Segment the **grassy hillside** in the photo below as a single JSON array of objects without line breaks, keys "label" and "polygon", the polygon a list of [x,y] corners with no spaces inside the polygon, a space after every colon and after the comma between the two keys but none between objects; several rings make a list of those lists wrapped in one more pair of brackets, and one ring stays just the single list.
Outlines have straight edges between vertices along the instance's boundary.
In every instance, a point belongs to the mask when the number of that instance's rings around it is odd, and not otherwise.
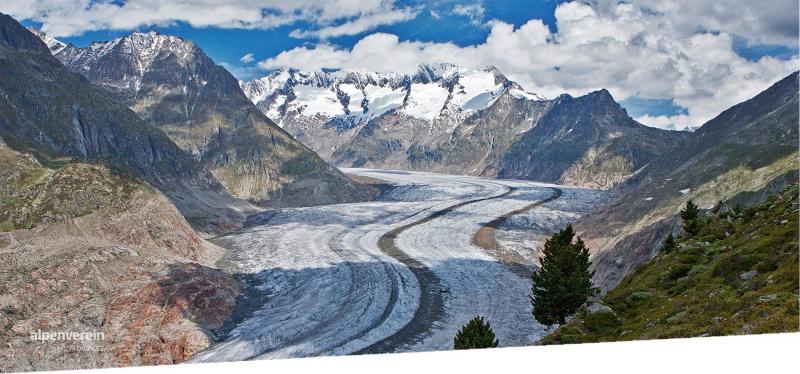
[{"label": "grassy hillside", "polygon": [[716,214],[710,213],[700,233],[692,238],[678,238],[676,249],[669,253],[660,253],[651,261],[628,276],[602,299],[602,303],[611,308],[583,308],[574,319],[543,340],[542,344],[574,343],[763,333],[796,332],[800,329],[798,308],[798,187],[797,183],[761,204],[743,209],[722,209]]}]

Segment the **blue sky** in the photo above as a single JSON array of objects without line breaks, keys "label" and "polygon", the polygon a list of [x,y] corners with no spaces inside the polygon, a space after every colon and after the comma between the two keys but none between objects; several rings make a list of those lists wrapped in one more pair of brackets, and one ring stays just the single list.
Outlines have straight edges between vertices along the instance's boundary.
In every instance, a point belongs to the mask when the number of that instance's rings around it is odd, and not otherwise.
[{"label": "blue sky", "polygon": [[[229,29],[213,27],[195,28],[183,21],[176,21],[169,25],[148,25],[125,30],[107,30],[87,31],[75,36],[57,37],[61,41],[83,47],[94,41],[104,41],[123,36],[133,31],[157,30],[166,34],[177,35],[195,42],[217,62],[229,64],[239,79],[252,79],[262,75],[263,71],[247,69],[249,65],[238,61],[243,56],[251,52],[257,62],[298,46],[313,44],[319,41],[314,38],[294,38],[289,35],[294,29],[306,30],[313,29],[314,25],[307,22],[300,22],[265,30],[253,29]],[[463,47],[483,42],[491,30],[486,24],[478,24],[468,15],[455,14],[452,9],[458,4],[474,4],[469,2],[455,1],[415,1],[398,1],[399,6],[424,7],[414,19],[390,25],[382,25],[360,34],[329,38],[327,42],[346,48],[351,47],[366,34],[380,32],[396,34],[403,40],[414,40],[430,42],[452,42]],[[560,1],[509,0],[481,2],[484,12],[479,21],[502,20],[518,27],[531,19],[541,19],[555,31],[554,10]],[[43,23],[24,19],[23,24],[32,27],[41,28]]]},{"label": "blue sky", "polygon": [[[738,0],[742,4],[729,4],[739,13],[723,13],[713,2],[634,0],[629,5],[605,1],[590,4],[559,1],[508,0],[492,1],[470,0],[421,1],[417,0],[365,0],[354,9],[347,8],[347,3],[332,1],[320,5],[310,0],[263,0],[264,7],[228,0],[173,0],[170,8],[149,0],[99,1],[83,7],[78,0],[73,8],[36,0],[31,6],[0,5],[0,11],[11,14],[28,26],[40,28],[62,41],[81,46],[122,36],[133,31],[155,30],[192,40],[240,79],[252,79],[267,74],[271,68],[286,65],[301,68],[318,68],[318,61],[331,61],[331,68],[378,69],[395,66],[393,59],[383,60],[357,53],[359,43],[376,46],[375,55],[403,51],[411,62],[442,62],[492,64],[530,90],[553,96],[561,92],[580,94],[607,87],[632,116],[649,125],[667,128],[694,126],[739,99],[758,92],[787,72],[797,68],[796,1],[781,0],[773,4],[777,11]],[[506,52],[505,40],[528,54],[513,57],[514,51]],[[667,51],[660,45],[677,45]],[[451,53],[454,61],[427,61],[448,59]],[[660,66],[644,67],[652,61]],[[688,91],[685,84],[697,85]],[[641,28],[637,35],[629,31]],[[250,53],[252,58],[239,61]],[[525,45],[525,40],[539,40]]]}]

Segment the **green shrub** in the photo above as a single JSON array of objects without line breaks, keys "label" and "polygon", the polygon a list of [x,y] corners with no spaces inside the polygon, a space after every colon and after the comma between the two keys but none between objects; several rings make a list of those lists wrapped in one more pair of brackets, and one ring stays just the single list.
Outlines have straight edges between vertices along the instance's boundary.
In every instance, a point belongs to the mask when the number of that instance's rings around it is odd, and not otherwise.
[{"label": "green shrub", "polygon": [[692,268],[692,266],[685,264],[677,264],[670,269],[664,279],[665,282],[673,282],[686,276]]},{"label": "green shrub", "polygon": [[611,312],[599,312],[586,315],[584,319],[584,324],[588,332],[593,334],[614,335],[619,335],[619,329],[622,325],[622,323],[615,313]]},{"label": "green shrub", "polygon": [[497,347],[499,342],[495,337],[495,336],[488,321],[484,321],[482,317],[478,316],[471,320],[459,330],[454,340],[454,349],[458,350],[463,349],[471,349],[490,348]]}]

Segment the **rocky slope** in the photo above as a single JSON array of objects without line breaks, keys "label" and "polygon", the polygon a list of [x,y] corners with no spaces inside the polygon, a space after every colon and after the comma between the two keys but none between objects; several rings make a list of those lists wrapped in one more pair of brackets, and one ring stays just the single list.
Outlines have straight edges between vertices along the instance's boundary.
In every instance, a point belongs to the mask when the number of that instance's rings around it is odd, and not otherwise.
[{"label": "rocky slope", "polygon": [[[198,236],[183,215],[202,229],[226,231],[244,220],[237,201],[229,195],[211,174],[196,166],[192,159],[159,130],[144,123],[124,105],[77,74],[70,73],[50,53],[45,44],[10,17],[0,14],[0,141],[0,333],[0,372],[170,363],[181,362],[210,345],[214,338],[212,330],[218,328],[232,312],[242,285],[233,277],[212,267],[223,251]],[[88,333],[103,339],[42,341],[31,337],[37,332]]]},{"label": "rocky slope", "polygon": [[765,333],[796,332],[800,329],[798,300],[798,187],[794,173],[794,184],[760,204],[737,212],[724,205],[716,214],[710,214],[699,233],[693,238],[678,238],[675,250],[659,254],[651,261],[626,277],[619,286],[603,297],[602,301],[581,310],[574,319],[543,340],[545,344],[572,343]]},{"label": "rocky slope", "polygon": [[0,15],[0,87],[0,136],[10,148],[32,154],[43,163],[62,163],[70,159],[102,163],[145,180],[165,193],[191,222],[204,231],[226,231],[242,222],[249,205],[230,196],[212,174],[198,167],[191,157],[174,144],[163,132],[146,124],[123,104],[113,98],[105,91],[89,83],[82,77],[67,70],[38,38],[8,16]]},{"label": "rocky slope", "polygon": [[[219,327],[232,312],[242,285],[231,276],[212,267],[222,251],[198,237],[180,213],[165,196],[145,183],[102,165],[78,162],[44,166],[31,155],[15,151],[0,141],[0,242],[0,364],[1,372],[173,363],[181,362],[211,344],[214,338],[210,331]],[[37,331],[54,332],[101,333],[103,339],[42,341],[30,338]]]},{"label": "rocky slope", "polygon": [[677,214],[688,199],[692,199],[703,208],[711,208],[720,201],[725,201],[742,195],[765,196],[779,189],[796,174],[798,155],[798,74],[794,73],[775,84],[755,97],[725,111],[705,124],[672,151],[654,161],[634,178],[629,179],[623,187],[627,192],[599,210],[579,219],[575,227],[593,251],[597,283],[605,290],[611,289],[627,274],[655,256],[663,239],[669,231],[679,232]]},{"label": "rocky slope", "polygon": [[237,81],[227,70],[216,64],[195,44],[184,39],[155,32],[135,33],[108,42],[95,42],[84,49],[64,44],[37,31],[53,54],[71,71],[78,73],[112,93],[126,104],[146,122],[164,131],[180,148],[189,153],[217,178],[233,196],[265,205],[275,206],[294,205],[308,205],[366,200],[373,192],[350,180],[269,120],[246,98]]},{"label": "rocky slope", "polygon": [[625,180],[657,156],[685,138],[687,134],[648,128],[633,121],[605,90],[577,98],[562,96],[552,101],[524,90],[493,67],[473,70],[447,64],[422,65],[411,75],[347,72],[340,71],[308,73],[287,69],[277,71],[266,77],[243,84],[244,91],[265,114],[328,160],[342,166],[394,168],[542,180],[596,188],[610,188]]},{"label": "rocky slope", "polygon": [[578,185],[591,188],[608,189],[626,181],[644,168],[659,156],[669,154],[683,140],[689,137],[690,133],[666,131],[642,125],[630,118],[625,110],[613,99],[608,91],[600,90],[578,98],[562,95],[554,100],[549,111],[504,154],[497,167],[499,177],[553,181],[569,185]]}]

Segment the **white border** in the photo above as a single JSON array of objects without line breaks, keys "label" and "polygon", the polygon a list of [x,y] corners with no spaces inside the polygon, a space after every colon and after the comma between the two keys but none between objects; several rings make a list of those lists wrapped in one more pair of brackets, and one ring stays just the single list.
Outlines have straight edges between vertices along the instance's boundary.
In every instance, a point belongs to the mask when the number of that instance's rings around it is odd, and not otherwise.
[{"label": "white border", "polygon": [[312,358],[204,364],[191,364],[113,369],[61,371],[52,373],[109,374],[158,374],[279,373],[348,373],[370,373],[374,374],[399,373],[407,374],[452,373],[516,374],[521,373],[634,373],[639,374],[662,373],[768,373],[791,372],[800,366],[798,359],[800,344],[800,333],[659,340],[611,343],[490,349],[484,350]]}]

